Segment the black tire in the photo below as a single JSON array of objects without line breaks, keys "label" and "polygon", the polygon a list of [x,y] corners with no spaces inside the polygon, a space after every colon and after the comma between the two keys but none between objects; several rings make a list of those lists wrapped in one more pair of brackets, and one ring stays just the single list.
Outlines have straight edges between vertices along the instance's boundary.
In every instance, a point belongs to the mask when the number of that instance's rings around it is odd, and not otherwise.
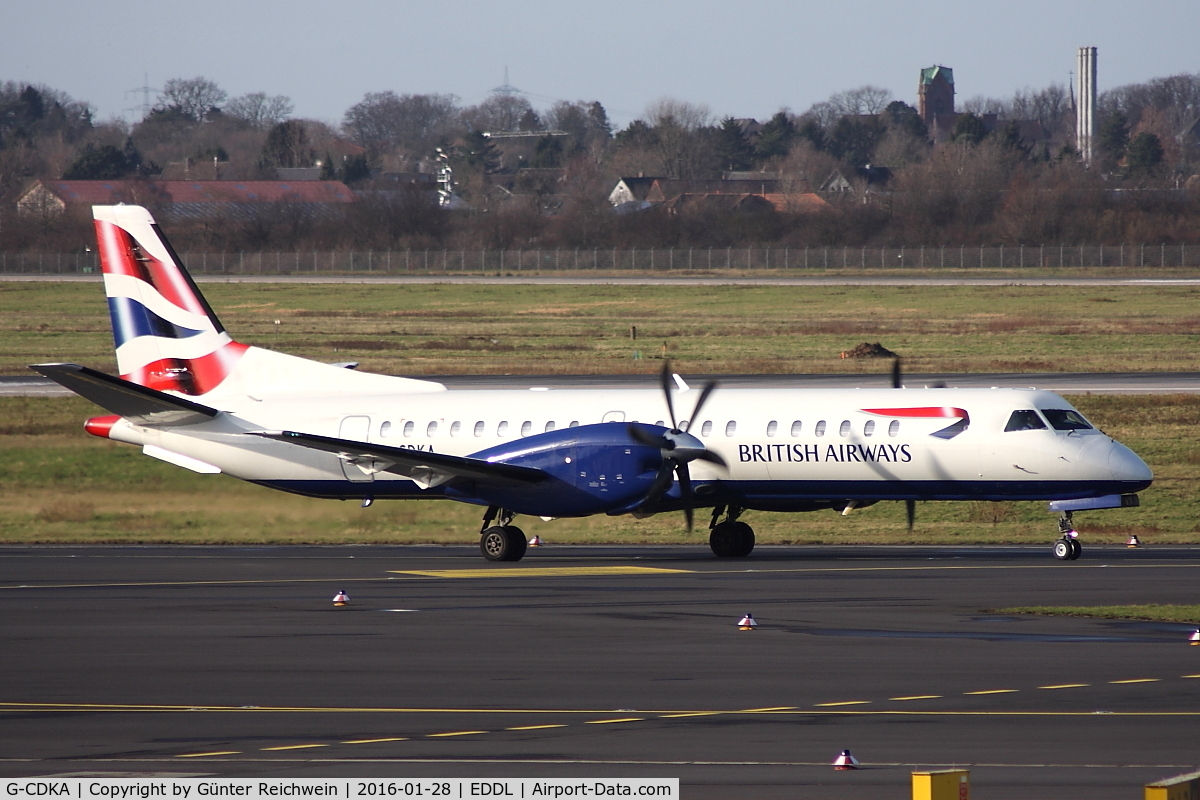
[{"label": "black tire", "polygon": [[755,536],[753,530],[748,524],[739,521],[732,523],[737,528],[738,546],[734,557],[746,557],[753,551],[755,544]]},{"label": "black tire", "polygon": [[1076,539],[1070,539],[1071,553],[1068,560],[1076,560],[1080,557],[1082,550],[1080,542]]},{"label": "black tire", "polygon": [[737,547],[737,537],[736,532],[732,524],[728,522],[722,522],[712,528],[709,541],[710,548],[715,556],[719,558],[734,557]]},{"label": "black tire", "polygon": [[755,542],[753,531],[746,523],[726,521],[715,526],[710,535],[710,547],[715,556],[722,558],[746,557],[753,550]]},{"label": "black tire", "polygon": [[527,549],[527,542],[524,532],[519,528],[515,526],[506,526],[503,528],[509,540],[509,552],[506,560],[515,562],[521,560],[525,554]]},{"label": "black tire", "polygon": [[1075,549],[1071,545],[1071,540],[1065,538],[1059,540],[1054,543],[1052,552],[1055,558],[1061,560],[1070,560]]},{"label": "black tire", "polygon": [[511,548],[511,538],[507,534],[507,529],[499,526],[488,527],[482,534],[480,541],[480,550],[486,560],[493,561],[508,561]]}]

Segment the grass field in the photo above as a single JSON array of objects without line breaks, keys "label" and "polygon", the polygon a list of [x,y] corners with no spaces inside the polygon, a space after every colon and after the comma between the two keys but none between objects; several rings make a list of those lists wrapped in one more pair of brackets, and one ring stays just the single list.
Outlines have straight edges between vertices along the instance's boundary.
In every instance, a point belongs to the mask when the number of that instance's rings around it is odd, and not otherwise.
[{"label": "grass field", "polygon": [[1088,617],[1108,619],[1127,619],[1200,624],[1200,605],[1169,605],[1148,604],[1144,605],[1077,607],[1069,606],[1035,606],[998,609],[989,609],[987,613],[1053,616]]},{"label": "grass field", "polygon": [[[908,372],[1200,371],[1200,286],[1125,287],[641,286],[204,284],[204,291],[225,325],[241,341],[325,361],[360,361],[364,370],[398,374],[606,374],[657,371],[652,361],[667,354],[682,373],[810,373],[887,371],[889,365],[839,358],[839,353],[865,341],[878,342],[903,356]],[[27,363],[67,359],[111,371],[114,363],[106,306],[99,283],[0,283],[0,374],[28,374]]]}]

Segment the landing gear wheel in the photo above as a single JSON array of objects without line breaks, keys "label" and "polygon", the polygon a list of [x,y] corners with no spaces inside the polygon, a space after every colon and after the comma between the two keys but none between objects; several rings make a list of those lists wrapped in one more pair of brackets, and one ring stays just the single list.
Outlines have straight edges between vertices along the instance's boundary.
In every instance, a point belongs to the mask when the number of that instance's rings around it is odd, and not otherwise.
[{"label": "landing gear wheel", "polygon": [[755,538],[752,528],[745,523],[737,521],[725,521],[714,526],[710,535],[710,547],[713,553],[719,558],[744,557],[750,554],[755,544]]},{"label": "landing gear wheel", "polygon": [[1069,542],[1071,548],[1071,552],[1067,560],[1076,560],[1080,557],[1082,549],[1080,542],[1076,539],[1070,539]]},{"label": "landing gear wheel", "polygon": [[516,526],[509,525],[502,527],[509,540],[509,554],[506,560],[515,562],[521,560],[525,554],[527,549],[527,542],[524,532]]},{"label": "landing gear wheel", "polygon": [[480,548],[484,558],[490,561],[507,561],[510,549],[510,540],[506,533],[505,528],[499,526],[495,526],[486,529],[481,535]]},{"label": "landing gear wheel", "polygon": [[515,526],[494,526],[486,529],[481,536],[480,547],[483,556],[490,561],[518,561],[524,556],[527,546],[523,531]]},{"label": "landing gear wheel", "polygon": [[1072,540],[1064,538],[1055,542],[1053,546],[1053,554],[1056,559],[1063,560],[1071,560],[1076,551]]}]

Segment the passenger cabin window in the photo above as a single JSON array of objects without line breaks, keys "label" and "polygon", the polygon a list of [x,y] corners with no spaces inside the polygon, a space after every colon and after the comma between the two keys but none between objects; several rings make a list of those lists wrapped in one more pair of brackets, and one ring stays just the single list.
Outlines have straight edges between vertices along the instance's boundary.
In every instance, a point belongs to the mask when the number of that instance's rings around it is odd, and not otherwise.
[{"label": "passenger cabin window", "polygon": [[851,424],[849,420],[843,420],[839,428],[839,435],[843,437],[848,436],[851,428]]},{"label": "passenger cabin window", "polygon": [[521,436],[525,437],[530,435],[532,431],[532,421],[524,421],[521,426]]},{"label": "passenger cabin window", "polygon": [[799,436],[801,432],[802,428],[802,421],[796,419],[791,425],[790,431],[790,435],[794,438]]},{"label": "passenger cabin window", "polygon": [[865,437],[870,437],[873,435],[876,424],[874,420],[867,420],[864,425],[863,433]]},{"label": "passenger cabin window", "polygon": [[1041,409],[1042,413],[1054,429],[1059,431],[1088,430],[1094,427],[1085,420],[1079,412],[1071,409]]},{"label": "passenger cabin window", "polygon": [[547,433],[551,432],[555,430],[555,421],[549,421],[545,423],[544,432]]},{"label": "passenger cabin window", "polygon": [[410,420],[405,423],[403,427],[403,437],[411,437],[413,433],[415,426],[414,422]]},{"label": "passenger cabin window", "polygon": [[380,438],[386,438],[390,435],[392,424],[390,421],[386,421],[381,424],[380,429]]},{"label": "passenger cabin window", "polygon": [[576,420],[572,420],[567,427],[572,428],[579,427],[580,423]]},{"label": "passenger cabin window", "polygon": [[711,435],[713,424],[711,420],[708,420],[703,423],[701,430],[701,435],[705,437]]},{"label": "passenger cabin window", "polygon": [[427,424],[426,435],[428,437],[432,437],[436,434],[438,427],[438,421],[432,421]]},{"label": "passenger cabin window", "polygon": [[899,420],[892,420],[889,425],[888,430],[888,434],[891,438],[897,436],[900,426]]},{"label": "passenger cabin window", "polygon": [[1005,428],[1005,432],[1028,430],[1041,430],[1046,429],[1046,425],[1036,411],[1032,410],[1014,410],[1010,416]]},{"label": "passenger cabin window", "polygon": [[453,437],[458,437],[461,431],[461,422],[456,420],[452,424],[450,430],[450,435]]},{"label": "passenger cabin window", "polygon": [[737,425],[736,421],[728,421],[725,427],[725,434],[727,437],[731,437],[735,434]]},{"label": "passenger cabin window", "polygon": [[485,429],[485,425],[484,421],[477,421],[474,426],[473,431],[473,435],[476,437],[482,437]]},{"label": "passenger cabin window", "polygon": [[826,428],[826,421],[821,420],[816,423],[814,431],[815,436],[820,437],[824,435]]},{"label": "passenger cabin window", "polygon": [[766,430],[766,435],[769,437],[773,437],[776,435],[778,427],[778,422],[775,420],[770,420],[768,424]]},{"label": "passenger cabin window", "polygon": [[497,436],[502,437],[506,436],[508,432],[509,423],[506,421],[501,421],[497,427]]}]

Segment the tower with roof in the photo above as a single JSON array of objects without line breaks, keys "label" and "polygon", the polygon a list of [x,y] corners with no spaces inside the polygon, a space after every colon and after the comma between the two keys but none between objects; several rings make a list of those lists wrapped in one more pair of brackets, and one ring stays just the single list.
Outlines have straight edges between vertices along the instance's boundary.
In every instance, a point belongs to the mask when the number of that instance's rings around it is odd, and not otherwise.
[{"label": "tower with roof", "polygon": [[955,114],[954,83],[952,68],[936,65],[921,70],[918,91],[918,112],[929,130],[933,131],[935,118],[940,115],[951,115]]}]

